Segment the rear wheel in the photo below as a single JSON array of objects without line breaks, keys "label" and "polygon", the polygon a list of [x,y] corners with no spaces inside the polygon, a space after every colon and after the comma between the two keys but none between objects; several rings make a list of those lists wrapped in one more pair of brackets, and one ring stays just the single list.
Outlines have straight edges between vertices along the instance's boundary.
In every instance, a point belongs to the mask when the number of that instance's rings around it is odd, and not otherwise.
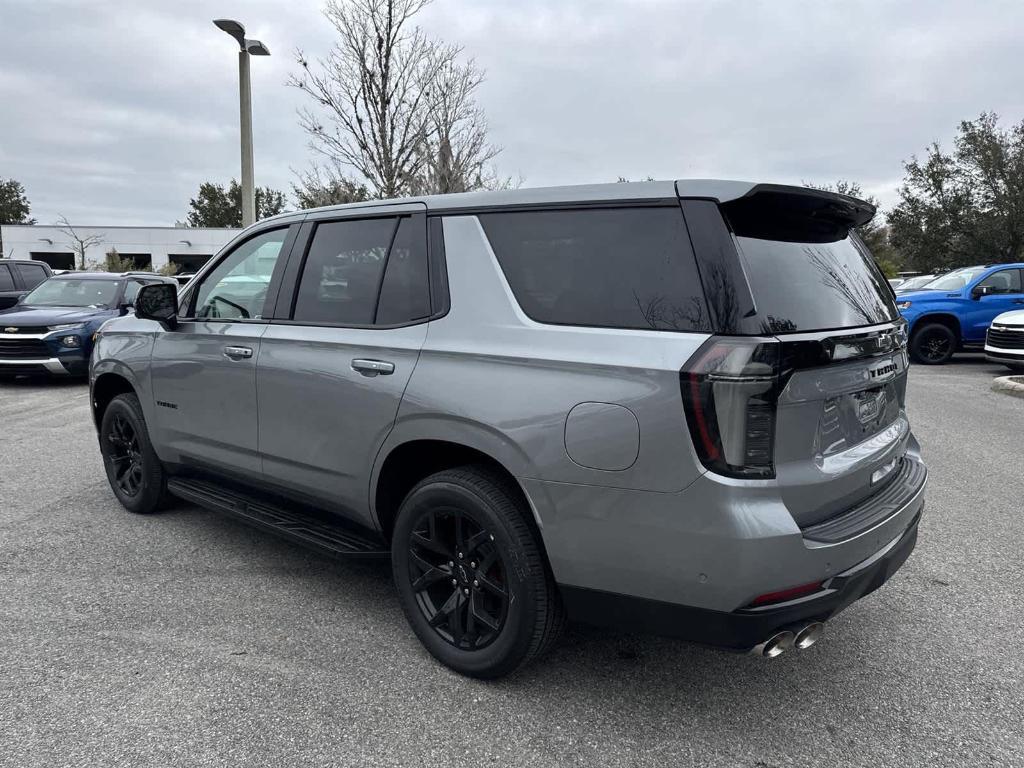
[{"label": "rear wheel", "polygon": [[565,621],[559,596],[525,509],[504,478],[482,467],[471,466],[440,472],[423,480],[407,495],[398,512],[392,542],[392,568],[404,612],[418,638],[437,659],[461,674],[482,678],[493,678],[508,674],[545,652],[557,640]]},{"label": "rear wheel", "polygon": [[151,444],[139,401],[135,394],[129,393],[119,395],[112,399],[104,412],[100,428],[100,444],[105,470],[112,490],[123,506],[132,513],[147,514],[157,511],[167,498],[166,477],[163,467]]},{"label": "rear wheel", "polygon": [[917,329],[910,340],[910,354],[913,361],[921,364],[930,365],[944,364],[951,359],[956,349],[957,338],[955,333],[948,326],[937,323],[932,323]]}]

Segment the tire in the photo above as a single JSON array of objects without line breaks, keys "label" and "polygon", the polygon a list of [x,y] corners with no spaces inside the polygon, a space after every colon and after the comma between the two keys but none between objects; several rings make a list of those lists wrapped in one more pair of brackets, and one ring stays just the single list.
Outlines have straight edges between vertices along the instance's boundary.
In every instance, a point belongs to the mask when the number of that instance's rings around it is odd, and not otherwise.
[{"label": "tire", "polygon": [[100,427],[100,447],[106,474],[112,490],[120,502],[128,511],[139,514],[148,514],[158,511],[168,498],[166,486],[166,473],[152,446],[139,401],[135,394],[121,394],[112,399],[104,412]]},{"label": "tire", "polygon": [[392,568],[402,607],[415,634],[437,660],[463,675],[487,680],[507,675],[545,653],[554,644],[565,625],[565,615],[559,595],[529,515],[506,479],[485,467],[467,466],[435,473],[422,481],[407,494],[398,512],[392,538]]},{"label": "tire", "polygon": [[956,351],[957,341],[957,336],[948,326],[938,323],[931,323],[918,328],[914,333],[910,342],[910,355],[912,360],[917,363],[927,365],[939,365],[948,362]]}]

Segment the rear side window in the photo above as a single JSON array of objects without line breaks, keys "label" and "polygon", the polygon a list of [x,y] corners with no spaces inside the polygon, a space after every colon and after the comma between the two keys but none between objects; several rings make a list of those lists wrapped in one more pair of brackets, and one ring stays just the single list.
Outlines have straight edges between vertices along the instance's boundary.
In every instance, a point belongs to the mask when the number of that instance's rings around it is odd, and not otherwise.
[{"label": "rear side window", "polygon": [[13,278],[7,265],[0,264],[0,290],[13,290],[14,288]]},{"label": "rear side window", "polygon": [[48,276],[44,268],[35,264],[15,264],[14,267],[18,272],[23,282],[26,289],[32,289],[47,279]]},{"label": "rear side window", "polygon": [[514,295],[524,312],[537,322],[585,326],[701,332],[710,330],[707,309],[681,212],[677,207],[631,207],[583,210],[504,212],[479,215],[480,221]]}]

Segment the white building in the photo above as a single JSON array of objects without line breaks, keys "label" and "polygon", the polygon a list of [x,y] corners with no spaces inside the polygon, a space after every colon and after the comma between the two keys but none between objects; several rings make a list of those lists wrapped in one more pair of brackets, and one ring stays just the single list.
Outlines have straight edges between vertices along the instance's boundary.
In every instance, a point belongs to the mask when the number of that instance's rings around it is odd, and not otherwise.
[{"label": "white building", "polygon": [[[103,270],[108,252],[115,250],[122,259],[129,258],[135,262],[135,268],[142,270],[159,270],[170,262],[178,265],[180,274],[194,272],[240,231],[232,228],[141,227],[118,226],[73,226],[74,234],[81,239],[91,238],[99,242],[86,249],[86,264]],[[75,249],[72,240],[60,226],[40,225],[0,225],[0,239],[4,258],[30,258],[46,262],[54,269],[77,269]]]}]

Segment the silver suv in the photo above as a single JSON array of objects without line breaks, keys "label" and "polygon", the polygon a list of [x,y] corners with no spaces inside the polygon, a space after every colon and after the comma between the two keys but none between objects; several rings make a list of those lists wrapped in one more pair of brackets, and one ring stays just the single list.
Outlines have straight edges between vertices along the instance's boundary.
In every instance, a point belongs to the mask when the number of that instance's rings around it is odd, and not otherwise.
[{"label": "silver suv", "polygon": [[926,475],[904,408],[907,367],[904,327],[888,285],[854,231],[875,213],[869,204],[842,195],[775,185],[698,180],[477,193],[340,206],[272,217],[240,233],[177,297],[174,285],[147,286],[137,295],[136,314],[104,325],[91,360],[91,396],[105,467],[114,494],[130,512],[153,513],[172,495],[234,516],[335,556],[389,556],[402,606],[416,635],[437,659],[465,675],[491,678],[508,673],[549,649],[567,619],[676,636],[723,648],[774,655],[815,643],[827,619],[885,582],[907,558],[916,541]]}]

